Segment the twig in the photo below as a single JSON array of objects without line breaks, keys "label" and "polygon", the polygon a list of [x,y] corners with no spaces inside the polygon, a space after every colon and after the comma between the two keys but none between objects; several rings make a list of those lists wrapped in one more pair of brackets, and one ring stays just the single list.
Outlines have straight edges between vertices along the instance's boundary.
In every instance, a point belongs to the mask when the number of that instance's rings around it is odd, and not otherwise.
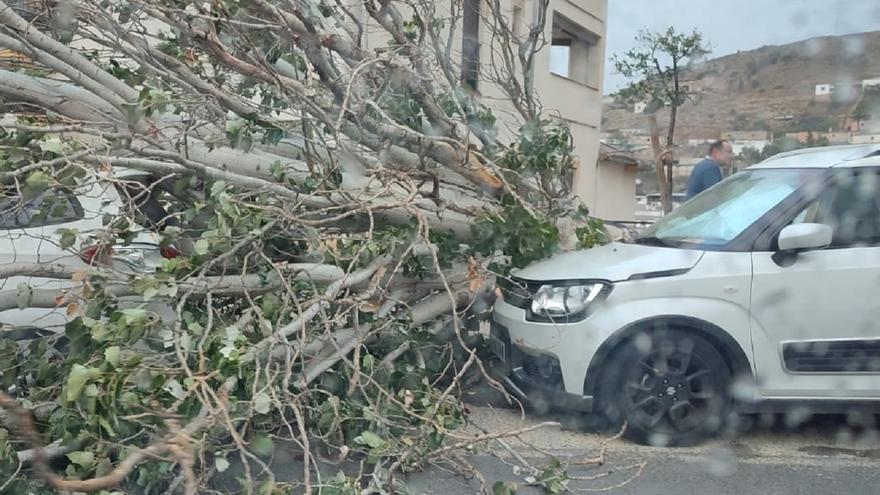
[{"label": "twig", "polygon": [[[13,399],[4,393],[0,393],[0,405],[14,420],[17,426],[16,433],[24,439],[35,450],[34,460],[38,474],[49,485],[58,490],[77,492],[90,492],[115,487],[125,479],[137,465],[149,459],[156,458],[167,453],[172,453],[178,456],[184,455],[191,447],[191,435],[209,424],[209,420],[203,415],[192,421],[186,428],[172,427],[173,433],[159,442],[131,453],[124,459],[108,474],[87,480],[73,480],[62,478],[55,474],[47,462],[39,436],[30,414]],[[182,467],[192,466],[185,462]],[[170,419],[166,424],[173,424]],[[196,492],[190,490],[189,495]]]},{"label": "twig", "polygon": [[22,466],[23,466],[23,462],[19,459],[18,464],[16,469],[3,485],[0,485],[0,493],[4,493],[5,488],[11,483],[13,482],[21,470]]}]

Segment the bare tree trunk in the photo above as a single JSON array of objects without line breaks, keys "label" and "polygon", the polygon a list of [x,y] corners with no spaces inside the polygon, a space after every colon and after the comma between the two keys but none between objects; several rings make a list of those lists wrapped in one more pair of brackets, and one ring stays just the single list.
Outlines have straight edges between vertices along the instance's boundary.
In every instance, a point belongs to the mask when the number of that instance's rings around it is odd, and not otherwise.
[{"label": "bare tree trunk", "polygon": [[[674,189],[673,164],[674,134],[677,112],[677,105],[673,104],[671,108],[669,126],[667,136],[667,147],[664,154],[663,160],[667,170],[667,188],[668,204],[664,206],[664,213],[669,213],[672,209],[672,204],[671,200]],[[678,84],[676,75],[676,86]]]},{"label": "bare tree trunk", "polygon": [[[665,165],[670,151],[662,149],[656,115],[652,113],[648,115],[649,125],[656,172],[662,207],[665,214],[671,212],[671,167],[667,172]],[[672,160],[668,160],[670,164]]]}]

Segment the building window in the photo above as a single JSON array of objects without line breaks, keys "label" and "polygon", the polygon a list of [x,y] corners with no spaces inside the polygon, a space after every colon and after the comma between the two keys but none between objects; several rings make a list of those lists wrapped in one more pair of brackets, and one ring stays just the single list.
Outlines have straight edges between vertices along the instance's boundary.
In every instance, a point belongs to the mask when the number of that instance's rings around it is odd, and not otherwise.
[{"label": "building window", "polygon": [[554,13],[553,20],[552,42],[550,52],[550,72],[568,78],[587,85],[594,86],[598,83],[598,73],[597,56],[595,48],[600,38],[595,34],[558,13]]},{"label": "building window", "polygon": [[569,77],[569,73],[571,64],[571,39],[557,38],[554,32],[554,38],[552,42],[550,54],[550,71],[555,74],[565,77]]},{"label": "building window", "polygon": [[462,22],[463,31],[462,46],[462,81],[462,85],[475,91],[478,89],[480,61],[479,29],[480,21],[480,0],[467,0],[463,1]]}]

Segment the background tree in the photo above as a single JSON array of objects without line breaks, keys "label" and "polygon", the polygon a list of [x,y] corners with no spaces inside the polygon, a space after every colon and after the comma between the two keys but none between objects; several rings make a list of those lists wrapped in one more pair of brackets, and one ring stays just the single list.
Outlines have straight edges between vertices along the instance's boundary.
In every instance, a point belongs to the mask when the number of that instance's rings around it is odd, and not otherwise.
[{"label": "background tree", "polygon": [[[663,32],[640,31],[635,40],[638,46],[622,54],[615,54],[612,59],[616,71],[633,81],[628,86],[620,91],[621,97],[630,100],[648,100],[647,110],[662,203],[665,214],[671,211],[672,175],[674,135],[678,108],[690,98],[693,91],[680,85],[682,75],[692,62],[709,53],[708,46],[703,43],[702,35],[697,30],[689,35],[676,32],[672,26]],[[661,146],[655,111],[667,106],[671,110],[667,127],[665,147]]]},{"label": "background tree", "polygon": [[740,153],[740,154],[736,156],[736,161],[743,167],[747,167],[752,165],[758,163],[764,159],[762,152],[755,148],[751,146],[745,146]]},{"label": "background tree", "polygon": [[[457,432],[453,443],[446,440],[466,419],[457,393],[465,379],[484,370],[473,334],[465,331],[492,301],[494,277],[578,242],[595,243],[602,230],[571,197],[566,180],[574,163],[569,129],[542,114],[532,79],[537,51],[547,44],[544,25],[547,1],[523,34],[515,36],[502,1],[489,0],[478,21],[488,36],[480,42],[496,62],[479,72],[479,84],[495,84],[508,95],[513,116],[501,123],[470,87],[462,86],[462,68],[455,60],[463,12],[460,2],[409,1],[221,0],[211,2],[82,0],[74,2],[28,2],[29,12],[0,3],[0,47],[18,54],[24,66],[0,69],[0,96],[5,114],[0,135],[0,175],[10,214],[40,192],[96,183],[129,192],[129,204],[95,231],[45,233],[74,257],[86,246],[117,247],[130,241],[137,224],[157,224],[163,245],[176,245],[184,255],[165,262],[155,273],[130,274],[102,266],[13,264],[0,266],[2,276],[66,278],[66,292],[28,288],[0,291],[0,310],[31,306],[57,308],[72,318],[62,334],[45,337],[25,347],[0,339],[3,386],[18,391],[16,399],[0,394],[7,427],[0,431],[0,484],[13,494],[37,491],[31,473],[50,487],[73,492],[95,491],[129,483],[148,493],[197,493],[236,458],[243,465],[242,491],[273,494],[292,487],[277,483],[266,462],[279,440],[299,445],[305,462],[300,487],[346,493],[391,491],[395,474],[493,437]],[[318,455],[339,461],[365,460],[361,478],[315,479]],[[166,300],[177,313],[170,321],[153,318],[144,308],[122,308],[119,298],[130,295]],[[58,475],[47,464],[43,441],[67,458],[66,472]],[[124,167],[149,175],[145,180],[124,180],[112,171]],[[153,219],[142,210],[147,197],[166,214]],[[35,461],[36,471],[17,471],[20,459]],[[523,467],[538,480],[543,472]]]}]

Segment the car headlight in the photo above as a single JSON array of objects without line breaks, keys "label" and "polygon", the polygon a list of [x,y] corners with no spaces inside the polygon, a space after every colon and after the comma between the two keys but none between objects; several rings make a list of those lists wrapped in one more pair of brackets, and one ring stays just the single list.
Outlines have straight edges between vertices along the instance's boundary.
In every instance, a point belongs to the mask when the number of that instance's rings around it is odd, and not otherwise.
[{"label": "car headlight", "polygon": [[610,290],[610,285],[600,282],[592,282],[581,284],[557,285],[541,285],[533,295],[531,305],[531,312],[534,316],[552,319],[570,317],[583,314],[592,303]]}]

